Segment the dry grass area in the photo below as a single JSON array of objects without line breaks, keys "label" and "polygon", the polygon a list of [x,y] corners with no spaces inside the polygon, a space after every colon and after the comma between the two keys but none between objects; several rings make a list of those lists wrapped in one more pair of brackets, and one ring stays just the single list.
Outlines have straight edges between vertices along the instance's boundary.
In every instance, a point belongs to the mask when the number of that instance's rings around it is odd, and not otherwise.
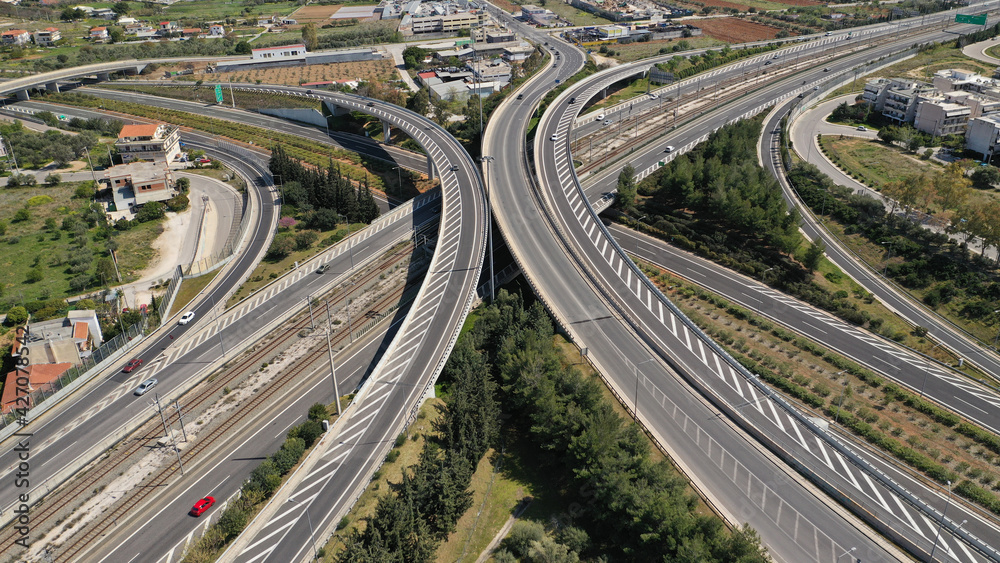
[{"label": "dry grass area", "polygon": [[[722,41],[730,43],[741,43],[774,39],[780,30],[773,27],[732,17],[699,20],[696,25],[703,30],[704,34]],[[709,3],[712,5],[729,3],[721,0],[717,0]]]},{"label": "dry grass area", "polygon": [[359,80],[381,82],[394,80],[398,77],[392,59],[385,60],[349,62],[315,65],[247,70],[212,74],[199,77],[200,78],[226,81],[230,79],[234,82],[271,84],[296,86],[305,83],[344,80]]}]

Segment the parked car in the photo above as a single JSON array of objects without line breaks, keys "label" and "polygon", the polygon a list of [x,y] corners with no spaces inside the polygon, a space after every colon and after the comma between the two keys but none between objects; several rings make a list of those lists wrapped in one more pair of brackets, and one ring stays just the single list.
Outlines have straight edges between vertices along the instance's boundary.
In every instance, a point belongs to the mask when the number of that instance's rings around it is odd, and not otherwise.
[{"label": "parked car", "polygon": [[151,378],[144,381],[134,390],[134,395],[139,396],[143,395],[158,384],[158,380],[155,378]]},{"label": "parked car", "polygon": [[207,496],[195,503],[191,510],[190,510],[189,514],[196,517],[200,516],[215,504],[215,499],[211,496]]},{"label": "parked car", "polygon": [[130,373],[141,366],[144,360],[137,358],[131,360],[125,365],[123,369],[123,373]]},{"label": "parked car", "polygon": [[189,323],[195,317],[195,313],[193,311],[189,311],[180,317],[178,324],[185,325]]},{"label": "parked car", "polygon": [[205,157],[197,159],[197,162],[203,164],[207,164],[211,163],[211,160],[208,158],[203,158]]}]

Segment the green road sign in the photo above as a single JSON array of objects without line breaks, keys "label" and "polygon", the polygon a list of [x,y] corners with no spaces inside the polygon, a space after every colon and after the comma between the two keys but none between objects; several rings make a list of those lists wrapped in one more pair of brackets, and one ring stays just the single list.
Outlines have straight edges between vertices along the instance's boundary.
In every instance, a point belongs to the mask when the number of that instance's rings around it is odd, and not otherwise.
[{"label": "green road sign", "polygon": [[223,98],[222,89],[221,85],[217,84],[215,87],[215,94],[217,103],[221,103],[223,102]]},{"label": "green road sign", "polygon": [[970,15],[956,14],[955,19],[955,23],[962,23],[980,25],[986,25],[986,14],[976,15]]}]

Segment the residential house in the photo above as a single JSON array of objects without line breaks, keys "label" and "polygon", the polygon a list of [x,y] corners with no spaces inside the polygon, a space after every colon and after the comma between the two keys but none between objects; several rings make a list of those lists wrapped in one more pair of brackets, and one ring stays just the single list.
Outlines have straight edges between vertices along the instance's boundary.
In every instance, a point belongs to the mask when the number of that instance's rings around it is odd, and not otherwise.
[{"label": "residential house", "polygon": [[7,46],[19,46],[27,44],[31,40],[31,35],[27,30],[19,29],[12,29],[3,32],[0,36],[0,44]]},{"label": "residential house", "polygon": [[106,27],[101,26],[99,27],[95,27],[90,29],[89,36],[90,39],[96,42],[103,42],[108,40],[110,36]]},{"label": "residential house", "polygon": [[158,25],[158,30],[163,32],[167,32],[174,31],[177,27],[176,22],[166,21],[161,21]]},{"label": "residential house", "polygon": [[114,145],[125,163],[137,160],[157,161],[167,163],[172,162],[180,155],[179,132],[178,128],[167,124],[132,124],[123,126]]},{"label": "residential house", "polygon": [[217,37],[224,36],[226,32],[224,26],[220,24],[212,24],[209,28],[209,32],[210,36]]},{"label": "residential house", "polygon": [[57,41],[61,40],[61,33],[59,29],[54,27],[50,27],[42,30],[34,31],[34,40],[36,45],[45,47],[54,46]]},{"label": "residential house", "polygon": [[203,30],[199,28],[183,28],[181,32],[182,37],[188,38],[192,37],[196,37],[202,33],[203,33]]},{"label": "residential house", "polygon": [[179,193],[174,189],[173,175],[165,162],[134,162],[110,167],[105,173],[105,178],[102,183],[111,188],[115,209],[120,212],[130,210],[134,211],[146,203],[167,201]]},{"label": "residential house", "polygon": [[[55,390],[52,382],[57,380],[71,368],[73,364],[66,362],[48,364],[36,364],[18,368],[7,374],[0,402],[0,412],[7,414],[16,409],[31,408],[35,405],[31,398],[31,392]],[[27,386],[22,385],[27,378]]]},{"label": "residential house", "polygon": [[252,49],[252,60],[296,59],[304,57],[306,50],[305,46],[301,44],[296,45],[278,46]]},{"label": "residential house", "polygon": [[84,310],[82,311],[72,311],[64,318],[29,323],[27,335],[23,342],[15,340],[11,352],[13,358],[27,357],[29,365],[67,362],[72,365],[79,365],[83,358],[89,356],[92,349],[104,342],[95,310]]}]

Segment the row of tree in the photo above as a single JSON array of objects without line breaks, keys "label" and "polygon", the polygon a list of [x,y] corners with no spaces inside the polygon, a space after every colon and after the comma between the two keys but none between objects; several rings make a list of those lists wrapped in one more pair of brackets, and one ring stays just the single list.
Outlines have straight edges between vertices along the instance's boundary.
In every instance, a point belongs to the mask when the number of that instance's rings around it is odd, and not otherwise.
[{"label": "row of tree", "polygon": [[354,530],[346,539],[344,548],[336,560],[345,563],[375,563],[410,562],[417,563],[434,561],[437,547],[454,529],[456,521],[471,507],[471,493],[468,489],[475,468],[485,453],[497,442],[500,424],[500,410],[496,395],[497,387],[489,373],[484,355],[474,348],[472,339],[465,337],[459,339],[440,378],[449,385],[450,392],[435,427],[438,436],[428,436],[417,464],[404,470],[400,482],[392,485],[388,493],[379,498],[374,515],[369,518],[363,531]]},{"label": "row of tree", "polygon": [[[896,259],[886,265],[887,275],[908,288],[925,290],[925,301],[933,307],[960,298],[966,300],[959,313],[971,319],[983,319],[991,316],[1000,297],[1000,276],[995,265],[978,254],[970,254],[964,244],[958,244],[945,234],[932,231],[905,216],[886,212],[882,203],[868,196],[856,195],[850,189],[834,185],[830,179],[811,164],[798,163],[789,172],[789,179],[804,202],[815,211],[826,214],[844,225],[848,234],[861,234],[871,243],[883,246]],[[968,205],[959,205],[963,216],[954,221],[952,230],[983,238],[986,245],[996,248],[1000,241],[1000,228],[995,218],[1000,214],[1000,204],[990,200],[972,198]],[[889,187],[888,193],[906,202],[921,192],[917,187],[925,181],[933,185],[933,179],[916,177]],[[940,183],[948,197],[954,198],[954,184],[964,185],[967,190],[969,179],[956,167],[949,167]]]},{"label": "row of tree", "polygon": [[331,160],[326,169],[308,168],[298,161],[288,156],[280,144],[272,148],[272,154],[269,164],[270,171],[281,185],[284,201],[297,209],[310,228],[321,230],[333,229],[341,216],[350,222],[369,223],[379,216],[379,208],[366,181],[356,188],[350,179],[341,174],[339,166]]},{"label": "row of tree", "polygon": [[[716,516],[697,514],[697,498],[686,490],[686,481],[664,462],[653,462],[646,439],[636,425],[623,419],[604,396],[599,381],[585,377],[562,357],[554,342],[555,333],[550,318],[539,303],[526,307],[519,297],[502,291],[494,304],[482,312],[468,336],[487,361],[487,372],[499,382],[499,397],[509,421],[508,441],[520,440],[526,456],[539,473],[554,477],[556,490],[568,491],[577,509],[550,518],[559,543],[578,552],[580,558],[635,561],[762,562],[768,560],[755,532],[748,527],[730,533]],[[549,551],[539,538],[536,552],[565,553],[549,541]],[[574,560],[567,552],[559,561]]]},{"label": "row of tree", "polygon": [[[642,223],[632,220],[632,224],[653,235],[767,283],[860,326],[875,321],[844,293],[830,291],[813,281],[811,272],[818,266],[823,250],[819,245],[804,245],[798,230],[799,218],[796,212],[788,212],[779,185],[757,162],[756,150],[761,124],[760,118],[725,126],[714,133],[693,151],[677,158],[642,181],[637,190],[642,197],[636,204],[630,173],[619,177],[619,207],[627,214],[645,216]],[[868,198],[876,207],[871,211],[879,217],[885,214],[878,202]],[[798,248],[802,248],[798,255],[791,254]]]}]

